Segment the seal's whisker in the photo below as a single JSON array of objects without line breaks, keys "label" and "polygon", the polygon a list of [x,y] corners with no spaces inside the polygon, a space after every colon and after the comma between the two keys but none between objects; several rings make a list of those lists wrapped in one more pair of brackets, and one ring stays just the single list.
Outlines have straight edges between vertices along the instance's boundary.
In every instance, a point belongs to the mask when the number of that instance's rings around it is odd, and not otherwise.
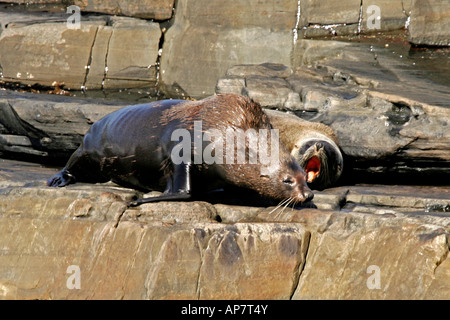
[{"label": "seal's whisker", "polygon": [[284,205],[284,207],[280,213],[280,214],[283,213],[285,209],[289,206],[292,201],[294,201],[296,200],[292,197],[290,197],[288,202]]},{"label": "seal's whisker", "polygon": [[292,202],[291,213],[293,211],[294,207],[295,207],[297,202],[294,200],[293,204]]},{"label": "seal's whisker", "polygon": [[299,200],[297,199],[295,199],[292,206],[291,211],[293,211],[295,207],[299,202]]},{"label": "seal's whisker", "polygon": [[280,201],[277,205],[269,214],[270,214],[276,210],[283,204],[287,201],[287,199],[283,199],[285,200]]},{"label": "seal's whisker", "polygon": [[288,201],[290,200],[290,196],[289,198],[282,200],[269,214],[273,213],[275,211],[282,206]]}]

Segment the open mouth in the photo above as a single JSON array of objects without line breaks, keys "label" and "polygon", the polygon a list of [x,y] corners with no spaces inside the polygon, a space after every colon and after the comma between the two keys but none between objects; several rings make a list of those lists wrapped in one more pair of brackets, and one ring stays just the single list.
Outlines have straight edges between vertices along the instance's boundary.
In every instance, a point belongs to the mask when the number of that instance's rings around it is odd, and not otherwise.
[{"label": "open mouth", "polygon": [[317,156],[313,156],[312,158],[308,160],[305,170],[307,174],[307,182],[310,183],[312,182],[319,176],[320,172],[320,168],[321,166],[319,158]]}]

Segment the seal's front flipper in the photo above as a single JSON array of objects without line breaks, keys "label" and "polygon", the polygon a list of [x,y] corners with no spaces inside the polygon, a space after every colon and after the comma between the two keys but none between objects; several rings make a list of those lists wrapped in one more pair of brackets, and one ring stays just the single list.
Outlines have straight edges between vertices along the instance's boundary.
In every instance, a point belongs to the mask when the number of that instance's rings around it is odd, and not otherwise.
[{"label": "seal's front flipper", "polygon": [[191,192],[191,170],[192,166],[191,163],[184,163],[177,165],[173,165],[173,172],[167,180],[167,184],[166,189],[162,195],[156,197],[144,198],[129,202],[128,202],[127,206],[132,207],[138,206],[145,203],[157,202],[162,201],[183,201],[188,200],[192,197]]},{"label": "seal's front flipper", "polygon": [[[83,149],[81,145],[71,156],[68,161],[65,167],[58,173],[53,176],[47,180],[47,186],[54,187],[63,187],[69,184],[75,183],[80,177],[78,168],[90,168],[87,164],[82,161]],[[76,180],[75,175],[77,178]]]},{"label": "seal's front flipper", "polygon": [[69,173],[69,171],[65,168],[58,173],[53,176],[49,179],[47,181],[47,186],[54,187],[63,187],[67,185],[75,182],[75,179],[73,175]]}]

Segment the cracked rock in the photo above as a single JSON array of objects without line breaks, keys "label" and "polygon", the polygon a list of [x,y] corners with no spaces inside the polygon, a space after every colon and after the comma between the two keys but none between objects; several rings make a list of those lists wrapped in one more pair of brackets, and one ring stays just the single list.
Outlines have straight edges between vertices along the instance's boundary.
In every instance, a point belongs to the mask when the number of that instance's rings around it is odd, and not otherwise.
[{"label": "cracked rock", "polygon": [[[27,24],[22,21],[19,25],[9,22],[9,27],[3,30],[0,37],[0,64],[3,70],[3,81],[18,82],[24,84],[37,84],[50,87],[57,83],[63,84],[67,89],[77,90],[111,88],[128,88],[146,86],[154,86],[157,80],[156,63],[158,59],[159,41],[162,34],[158,23],[132,18],[112,18],[108,26],[106,17],[88,17],[88,20],[83,20],[79,29],[69,29],[64,20],[57,22],[31,22]],[[20,51],[20,60],[16,57]]]}]

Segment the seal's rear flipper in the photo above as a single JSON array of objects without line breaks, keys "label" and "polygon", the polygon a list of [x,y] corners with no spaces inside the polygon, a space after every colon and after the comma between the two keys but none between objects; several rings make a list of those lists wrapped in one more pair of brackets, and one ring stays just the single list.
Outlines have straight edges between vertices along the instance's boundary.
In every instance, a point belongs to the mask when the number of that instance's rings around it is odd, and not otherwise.
[{"label": "seal's rear flipper", "polygon": [[167,179],[167,184],[165,192],[161,195],[156,197],[144,198],[133,201],[127,203],[128,207],[133,207],[138,206],[145,203],[157,202],[162,201],[183,201],[188,200],[192,197],[191,192],[191,163],[182,163],[177,165],[173,165],[173,172],[170,173]]}]

